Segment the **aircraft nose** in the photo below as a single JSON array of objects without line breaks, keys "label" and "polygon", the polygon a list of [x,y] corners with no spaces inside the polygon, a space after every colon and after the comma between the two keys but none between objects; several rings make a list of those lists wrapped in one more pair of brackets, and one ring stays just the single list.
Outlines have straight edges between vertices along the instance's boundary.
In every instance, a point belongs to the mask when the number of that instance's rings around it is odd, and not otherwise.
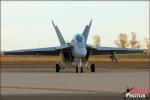
[{"label": "aircraft nose", "polygon": [[86,56],[87,52],[85,48],[81,48],[76,51],[78,52],[76,52],[78,57],[83,58]]}]

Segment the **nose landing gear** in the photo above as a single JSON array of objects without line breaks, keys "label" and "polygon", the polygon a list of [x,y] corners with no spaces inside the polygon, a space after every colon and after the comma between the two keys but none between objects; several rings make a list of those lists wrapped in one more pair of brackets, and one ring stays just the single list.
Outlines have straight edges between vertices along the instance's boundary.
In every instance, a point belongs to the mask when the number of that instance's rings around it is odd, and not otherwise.
[{"label": "nose landing gear", "polygon": [[78,67],[76,67],[76,73],[78,73]]},{"label": "nose landing gear", "polygon": [[76,72],[77,74],[80,67],[80,72],[83,73],[83,65],[80,59],[78,65],[76,68]]},{"label": "nose landing gear", "polygon": [[80,71],[81,71],[82,74],[83,72],[83,68],[82,66]]},{"label": "nose landing gear", "polygon": [[[80,67],[80,72],[83,73],[83,67]],[[79,67],[76,67],[76,73],[78,73],[79,69]]]}]

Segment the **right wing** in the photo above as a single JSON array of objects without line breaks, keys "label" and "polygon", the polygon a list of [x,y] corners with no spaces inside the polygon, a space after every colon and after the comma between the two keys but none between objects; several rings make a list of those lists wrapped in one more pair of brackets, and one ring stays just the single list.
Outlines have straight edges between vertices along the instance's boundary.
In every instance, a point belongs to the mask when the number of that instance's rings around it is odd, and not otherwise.
[{"label": "right wing", "polygon": [[19,50],[5,51],[3,52],[5,56],[6,55],[38,55],[36,54],[41,55],[60,55],[58,54],[62,51],[60,50],[66,50],[71,48],[71,45],[60,45],[62,46],[54,47],[41,48],[29,49]]}]

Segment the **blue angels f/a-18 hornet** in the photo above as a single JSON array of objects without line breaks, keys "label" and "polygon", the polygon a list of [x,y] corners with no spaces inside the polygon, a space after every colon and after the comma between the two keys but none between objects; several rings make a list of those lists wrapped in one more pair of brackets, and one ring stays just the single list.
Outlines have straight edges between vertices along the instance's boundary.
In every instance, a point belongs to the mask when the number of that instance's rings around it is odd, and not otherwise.
[{"label": "blue angels f/a-18 hornet", "polygon": [[95,64],[89,64],[88,61],[90,56],[93,55],[99,55],[108,54],[112,55],[109,57],[111,58],[113,62],[117,62],[118,58],[116,55],[117,54],[134,53],[141,53],[145,51],[142,49],[121,48],[109,47],[99,47],[91,45],[86,44],[88,37],[90,29],[92,23],[92,19],[89,24],[90,25],[86,25],[84,30],[82,34],[79,34],[79,33],[74,36],[71,42],[72,43],[66,43],[66,42],[63,37],[58,27],[54,24],[53,20],[52,23],[54,27],[61,45],[57,47],[38,48],[32,49],[19,50],[7,51],[4,52],[5,55],[42,55],[60,55],[62,59],[61,64],[56,64],[56,72],[60,72],[60,70],[63,70],[65,66],[67,66],[74,67],[76,70],[76,72],[77,74],[80,68],[80,72],[83,73],[83,68],[88,68],[86,67],[90,66],[91,72],[95,72]]}]

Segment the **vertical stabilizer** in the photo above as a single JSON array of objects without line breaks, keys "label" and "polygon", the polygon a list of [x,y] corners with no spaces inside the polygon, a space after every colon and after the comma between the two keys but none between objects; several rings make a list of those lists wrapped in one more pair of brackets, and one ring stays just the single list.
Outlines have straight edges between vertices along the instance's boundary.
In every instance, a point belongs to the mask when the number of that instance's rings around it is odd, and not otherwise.
[{"label": "vertical stabilizer", "polygon": [[89,24],[88,26],[87,24],[82,34],[84,36],[85,42],[86,44],[88,37],[89,33],[92,22],[92,19]]},{"label": "vertical stabilizer", "polygon": [[61,34],[61,33],[58,27],[54,24],[53,20],[52,19],[52,23],[54,27],[56,32],[61,45],[67,44],[66,43],[62,35]]}]

